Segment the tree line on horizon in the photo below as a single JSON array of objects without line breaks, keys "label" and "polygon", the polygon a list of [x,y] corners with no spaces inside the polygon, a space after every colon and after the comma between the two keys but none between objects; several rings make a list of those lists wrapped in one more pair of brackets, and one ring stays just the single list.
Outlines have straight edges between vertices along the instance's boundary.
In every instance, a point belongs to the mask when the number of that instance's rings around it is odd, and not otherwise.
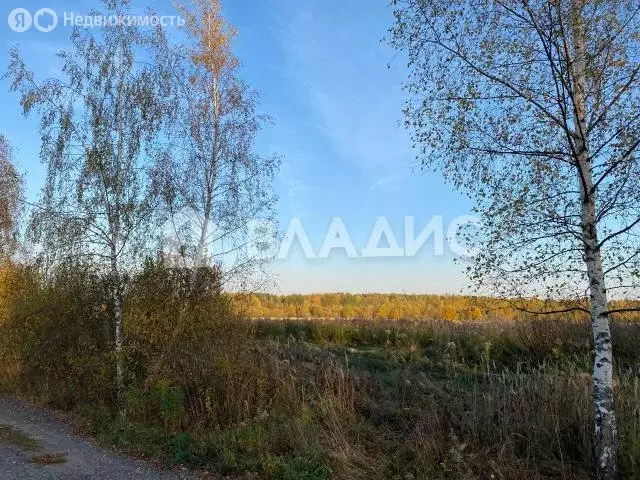
[{"label": "tree line on horizon", "polygon": [[[535,310],[561,310],[566,303],[560,301],[552,302],[539,299],[504,299],[466,295],[402,294],[366,293],[360,294],[344,293],[298,294],[279,295],[264,293],[252,293],[243,297],[239,312],[251,318],[278,319],[338,319],[384,321],[389,320],[409,320],[413,321],[426,320],[461,322],[474,321],[480,322],[529,320],[539,317]],[[588,322],[589,316],[578,309],[567,312],[557,313],[541,316],[553,320],[564,320],[580,322]],[[615,314],[614,319],[618,321],[640,321],[640,311]],[[640,306],[640,302],[632,300],[612,300],[612,308],[636,307]]]}]

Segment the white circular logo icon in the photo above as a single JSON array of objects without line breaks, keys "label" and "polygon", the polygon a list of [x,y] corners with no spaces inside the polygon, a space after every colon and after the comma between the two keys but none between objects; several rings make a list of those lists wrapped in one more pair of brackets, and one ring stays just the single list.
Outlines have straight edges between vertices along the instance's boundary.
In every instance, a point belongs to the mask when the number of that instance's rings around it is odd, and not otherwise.
[{"label": "white circular logo icon", "polygon": [[58,18],[56,12],[49,8],[41,8],[35,13],[34,18],[34,24],[37,29],[42,32],[47,33],[52,31],[56,27],[58,22]]},{"label": "white circular logo icon", "polygon": [[24,32],[30,28],[32,23],[32,17],[30,13],[27,9],[23,8],[16,8],[9,13],[8,20],[8,24],[10,28],[14,31],[19,33]]}]

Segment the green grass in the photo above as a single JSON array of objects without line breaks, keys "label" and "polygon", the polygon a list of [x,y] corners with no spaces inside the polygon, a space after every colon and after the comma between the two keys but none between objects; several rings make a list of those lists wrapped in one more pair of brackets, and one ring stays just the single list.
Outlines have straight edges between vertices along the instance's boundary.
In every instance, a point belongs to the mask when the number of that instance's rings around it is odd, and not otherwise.
[{"label": "green grass", "polygon": [[[0,424],[0,444],[15,446],[21,448],[27,451],[39,451],[42,447],[41,442],[31,437],[19,429],[8,425]],[[35,463],[41,465],[52,465],[66,462],[66,453],[40,453],[32,455],[29,459],[30,463]]]},{"label": "green grass", "polygon": [[14,427],[8,425],[0,424],[0,443],[7,445],[16,446],[28,450],[37,450],[41,447],[41,443],[20,430]]}]

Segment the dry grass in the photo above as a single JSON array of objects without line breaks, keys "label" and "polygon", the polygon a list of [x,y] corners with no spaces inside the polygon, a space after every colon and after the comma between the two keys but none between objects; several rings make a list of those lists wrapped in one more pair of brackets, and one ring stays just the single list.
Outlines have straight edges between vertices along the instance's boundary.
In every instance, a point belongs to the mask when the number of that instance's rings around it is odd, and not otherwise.
[{"label": "dry grass", "polygon": [[30,457],[29,462],[44,465],[52,465],[64,463],[66,462],[66,453],[44,453],[46,454],[41,454]]},{"label": "dry grass", "polygon": [[40,442],[32,438],[20,430],[11,426],[0,424],[0,443],[8,445],[15,446],[28,450],[38,450],[41,446]]}]

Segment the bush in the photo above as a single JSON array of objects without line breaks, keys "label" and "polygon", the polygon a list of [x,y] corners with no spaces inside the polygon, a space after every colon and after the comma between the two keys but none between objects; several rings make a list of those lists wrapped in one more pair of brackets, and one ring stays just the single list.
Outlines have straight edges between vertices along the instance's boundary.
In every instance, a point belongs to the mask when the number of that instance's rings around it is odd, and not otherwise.
[{"label": "bush", "polygon": [[5,382],[27,396],[36,397],[57,407],[68,408],[87,402],[98,403],[110,400],[113,396],[113,363],[110,354],[112,347],[108,307],[104,302],[106,285],[99,276],[82,266],[61,265],[45,277],[33,267],[14,267],[12,291],[5,298],[5,318],[3,324],[3,356],[10,356],[17,365],[14,376],[5,376]]},{"label": "bush", "polygon": [[[134,280],[126,302],[124,326],[130,389],[142,391],[144,405],[156,411],[143,413],[146,422],[154,415],[165,425],[177,431],[184,422],[204,422],[214,423],[240,421],[255,402],[251,397],[254,390],[243,383],[248,370],[256,367],[247,357],[251,348],[249,324],[233,314],[229,297],[221,294],[216,270],[199,272],[200,282],[200,291],[194,292],[190,287],[192,274],[190,270],[169,268],[155,262],[147,262],[144,269]],[[137,413],[130,403],[129,414]]]}]

